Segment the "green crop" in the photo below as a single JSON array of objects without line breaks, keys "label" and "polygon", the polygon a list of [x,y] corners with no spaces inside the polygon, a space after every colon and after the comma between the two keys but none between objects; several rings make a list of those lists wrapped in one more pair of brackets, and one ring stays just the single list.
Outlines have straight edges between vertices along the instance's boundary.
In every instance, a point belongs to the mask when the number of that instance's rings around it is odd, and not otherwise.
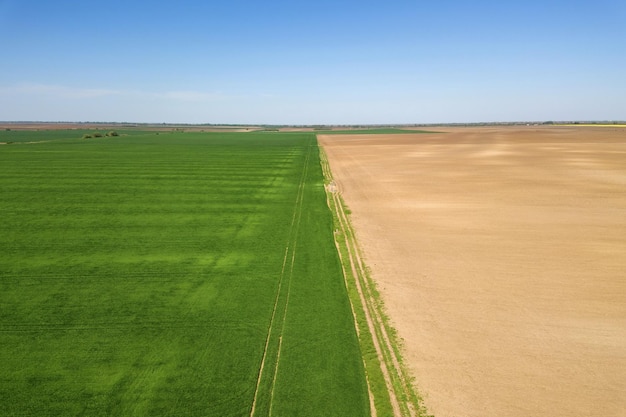
[{"label": "green crop", "polygon": [[237,415],[250,416],[254,402],[256,415],[362,416],[370,413],[361,355],[332,234],[332,217],[326,205],[316,140],[313,134],[196,133],[140,134],[84,140],[76,130],[71,137],[56,133],[49,142],[42,131],[32,143],[0,146],[0,393],[4,415],[37,416],[68,416],[156,415],[161,416]]}]

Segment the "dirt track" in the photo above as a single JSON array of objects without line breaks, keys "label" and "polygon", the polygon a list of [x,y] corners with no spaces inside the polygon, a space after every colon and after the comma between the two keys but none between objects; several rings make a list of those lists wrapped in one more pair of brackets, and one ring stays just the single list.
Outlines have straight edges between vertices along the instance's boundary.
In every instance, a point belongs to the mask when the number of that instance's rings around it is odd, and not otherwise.
[{"label": "dirt track", "polygon": [[437,417],[532,416],[623,416],[626,409],[626,291],[626,128],[531,127],[517,128],[446,128],[443,134],[320,136],[339,189],[352,212],[352,221],[390,315],[405,343],[405,359],[414,373],[428,409]]}]

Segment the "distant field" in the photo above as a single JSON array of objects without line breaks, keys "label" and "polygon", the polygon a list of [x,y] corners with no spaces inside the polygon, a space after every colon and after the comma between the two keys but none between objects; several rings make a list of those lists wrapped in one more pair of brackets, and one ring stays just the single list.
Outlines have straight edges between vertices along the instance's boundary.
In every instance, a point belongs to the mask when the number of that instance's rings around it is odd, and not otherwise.
[{"label": "distant field", "polygon": [[315,134],[333,135],[348,134],[401,134],[424,133],[434,133],[429,131],[417,130],[406,129],[390,128],[374,128],[372,129],[360,129],[338,130],[315,130]]},{"label": "distant field", "polygon": [[620,128],[626,127],[626,124],[558,124],[555,126],[560,126],[581,127],[611,127]]},{"label": "distant field", "polygon": [[0,395],[3,415],[36,416],[76,415],[241,416],[255,415],[300,416],[361,416],[369,414],[368,396],[360,350],[333,237],[332,219],[326,203],[317,145],[314,134],[161,133],[83,140],[81,130],[48,132],[0,132],[0,142],[39,142],[0,146],[0,366]]},{"label": "distant field", "polygon": [[69,129],[47,130],[30,130],[0,129],[0,143],[44,142],[64,140],[71,140],[80,139],[85,134],[92,134],[99,133],[104,136],[109,132],[114,131],[121,135],[127,136],[130,135],[143,135],[150,132],[129,129],[125,130],[115,129],[104,129],[100,130],[90,129]]}]

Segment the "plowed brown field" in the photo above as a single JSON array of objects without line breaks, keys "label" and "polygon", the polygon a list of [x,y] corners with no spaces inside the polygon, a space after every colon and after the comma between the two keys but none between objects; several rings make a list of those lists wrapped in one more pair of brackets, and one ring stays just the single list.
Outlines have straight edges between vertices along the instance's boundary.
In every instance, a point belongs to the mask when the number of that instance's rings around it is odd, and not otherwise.
[{"label": "plowed brown field", "polygon": [[352,212],[353,225],[390,316],[405,344],[405,357],[429,411],[438,417],[623,416],[626,409],[626,178],[626,129],[583,127],[528,127],[510,128],[443,128],[441,134],[319,136],[340,191]]}]

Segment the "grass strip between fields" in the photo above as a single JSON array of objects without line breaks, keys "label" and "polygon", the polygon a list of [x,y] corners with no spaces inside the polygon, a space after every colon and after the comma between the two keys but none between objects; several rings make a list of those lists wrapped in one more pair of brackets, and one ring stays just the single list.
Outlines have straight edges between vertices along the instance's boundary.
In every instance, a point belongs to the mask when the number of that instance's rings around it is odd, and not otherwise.
[{"label": "grass strip between fields", "polygon": [[402,360],[400,343],[397,335],[384,311],[384,305],[369,272],[362,259],[363,257],[348,216],[348,212],[334,181],[328,160],[322,148],[320,146],[320,159],[325,179],[327,201],[336,225],[335,240],[341,261],[347,288],[359,337],[362,352],[371,404],[372,415],[377,417],[388,416],[399,416],[403,417],[426,416],[426,410],[421,404],[421,400],[413,386],[413,380]]}]

